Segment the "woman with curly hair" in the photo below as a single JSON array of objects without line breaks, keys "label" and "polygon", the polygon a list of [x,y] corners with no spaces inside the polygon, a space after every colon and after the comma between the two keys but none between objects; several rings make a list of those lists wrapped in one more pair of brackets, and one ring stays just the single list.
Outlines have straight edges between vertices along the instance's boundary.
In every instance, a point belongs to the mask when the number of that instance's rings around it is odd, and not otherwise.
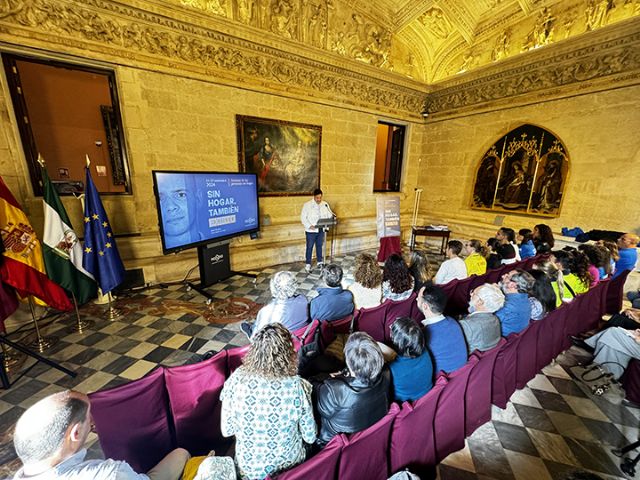
[{"label": "woman with curly hair", "polygon": [[365,308],[371,308],[380,305],[382,298],[382,272],[378,265],[377,260],[370,254],[363,253],[356,256],[354,266],[354,283],[349,286],[348,290],[352,292],[354,304],[356,309]]},{"label": "woman with curly hair", "polygon": [[419,250],[415,250],[410,254],[409,269],[414,281],[414,291],[416,292],[428,282],[431,282],[433,276],[430,264],[427,256],[425,252]]},{"label": "woman with curly hair", "polygon": [[544,224],[539,224],[534,226],[532,237],[533,242],[535,249],[538,254],[550,252],[553,248],[555,243],[553,235],[551,229],[548,225]]},{"label": "woman with curly hair", "polygon": [[608,276],[612,276],[615,272],[615,263],[620,259],[619,251],[618,247],[616,243],[611,241],[599,240],[598,244],[603,246],[610,252],[609,265],[605,267],[605,272]]},{"label": "woman with curly hair", "polygon": [[383,299],[389,299],[395,301],[400,301],[408,299],[413,291],[414,284],[414,280],[407,265],[401,255],[397,254],[392,254],[386,260],[383,271],[383,280],[382,289]]},{"label": "woman with curly hair", "polygon": [[589,290],[589,286],[593,280],[588,269],[589,264],[586,256],[574,249],[571,251],[564,250],[552,252],[558,266],[562,270],[565,286],[565,301],[571,301],[576,295],[584,293]]},{"label": "woman with curly hair", "polygon": [[311,400],[311,385],[297,375],[298,363],[290,332],[280,323],[268,324],[255,333],[252,344],[241,366],[226,381],[220,397],[222,403],[221,418],[221,431],[224,436],[235,436],[236,463],[242,479],[260,479],[289,468],[304,461],[306,453],[305,444],[312,444],[316,439],[317,433]]}]

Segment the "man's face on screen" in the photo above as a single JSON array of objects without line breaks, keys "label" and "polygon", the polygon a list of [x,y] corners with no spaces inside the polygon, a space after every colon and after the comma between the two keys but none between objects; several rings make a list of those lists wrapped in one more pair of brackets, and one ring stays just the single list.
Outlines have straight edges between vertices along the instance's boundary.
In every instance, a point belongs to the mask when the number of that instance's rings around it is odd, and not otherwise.
[{"label": "man's face on screen", "polygon": [[164,227],[166,234],[172,236],[182,235],[188,231],[192,222],[189,213],[189,197],[195,192],[188,192],[185,183],[184,177],[178,176],[170,176],[160,185],[159,189],[160,201],[162,210],[165,214]]}]

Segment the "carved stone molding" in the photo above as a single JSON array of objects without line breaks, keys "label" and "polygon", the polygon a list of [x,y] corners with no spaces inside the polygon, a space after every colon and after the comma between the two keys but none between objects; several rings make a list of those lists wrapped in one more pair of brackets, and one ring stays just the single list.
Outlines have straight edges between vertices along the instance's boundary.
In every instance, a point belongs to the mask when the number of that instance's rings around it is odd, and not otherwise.
[{"label": "carved stone molding", "polygon": [[607,87],[640,82],[640,20],[634,19],[607,31],[601,30],[587,41],[567,41],[561,50],[559,44],[545,51],[539,50],[533,51],[519,59],[472,73],[462,78],[440,84],[426,97],[425,109],[436,117],[467,112],[525,96],[533,95],[555,98],[571,95],[579,91],[583,93],[590,88],[598,89],[598,83],[606,82]]},{"label": "carved stone molding", "polygon": [[[133,0],[131,6],[104,0],[10,0],[0,4],[0,39],[9,43],[44,48],[57,52],[77,52],[78,48],[99,58],[106,52],[123,64],[159,65],[178,70],[184,75],[191,71],[203,75],[237,79],[246,85],[255,85],[288,92],[298,96],[310,96],[369,109],[414,117],[418,116],[424,99],[424,91],[401,86],[396,82],[382,79],[383,75],[367,74],[322,62],[229,35],[188,21],[176,15],[175,19],[143,9]],[[224,7],[227,3],[220,1],[215,4]]]}]

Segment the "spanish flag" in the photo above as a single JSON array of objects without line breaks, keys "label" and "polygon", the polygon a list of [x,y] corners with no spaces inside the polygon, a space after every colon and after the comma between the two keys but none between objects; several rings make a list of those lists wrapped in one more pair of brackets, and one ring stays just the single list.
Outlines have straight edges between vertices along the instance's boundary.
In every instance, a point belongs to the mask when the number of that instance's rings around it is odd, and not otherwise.
[{"label": "spanish flag", "polygon": [[47,305],[58,310],[67,311],[73,308],[69,299],[62,288],[46,276],[41,245],[26,215],[0,176],[0,232],[4,248],[3,260],[0,264],[0,277],[3,283],[14,288],[18,295],[25,298],[31,295]]}]

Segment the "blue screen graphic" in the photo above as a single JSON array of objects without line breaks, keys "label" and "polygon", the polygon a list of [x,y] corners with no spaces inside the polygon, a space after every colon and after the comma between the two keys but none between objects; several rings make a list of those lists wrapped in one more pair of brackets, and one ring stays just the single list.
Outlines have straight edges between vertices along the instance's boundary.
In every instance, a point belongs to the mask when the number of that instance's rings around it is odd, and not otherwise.
[{"label": "blue screen graphic", "polygon": [[232,173],[182,172],[153,171],[153,176],[160,223],[160,227],[164,254],[210,242],[226,239],[259,230],[257,183],[256,174]]}]

